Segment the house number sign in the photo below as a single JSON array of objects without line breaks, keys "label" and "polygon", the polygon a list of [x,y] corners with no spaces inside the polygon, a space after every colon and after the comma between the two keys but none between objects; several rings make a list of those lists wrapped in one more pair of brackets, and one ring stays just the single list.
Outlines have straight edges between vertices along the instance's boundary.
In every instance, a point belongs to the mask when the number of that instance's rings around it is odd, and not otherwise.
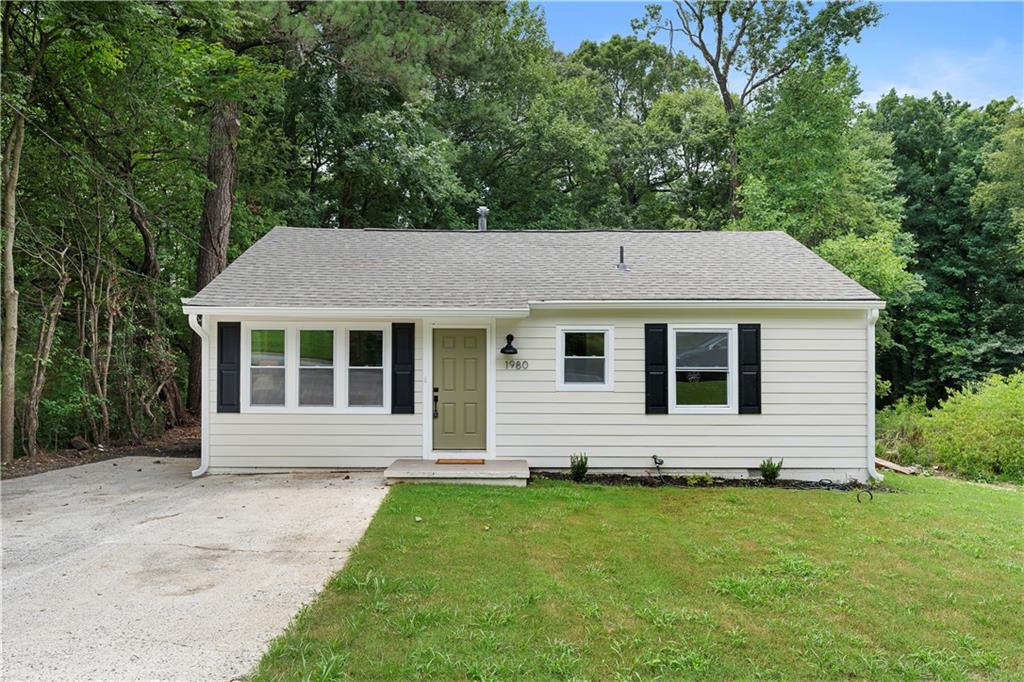
[{"label": "house number sign", "polygon": [[524,360],[505,360],[505,370],[524,370],[528,369],[528,361]]}]

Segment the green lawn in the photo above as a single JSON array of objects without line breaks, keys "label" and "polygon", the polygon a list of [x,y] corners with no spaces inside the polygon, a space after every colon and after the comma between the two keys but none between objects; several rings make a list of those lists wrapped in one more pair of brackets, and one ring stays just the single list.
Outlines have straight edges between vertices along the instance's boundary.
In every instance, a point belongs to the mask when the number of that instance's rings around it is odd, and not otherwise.
[{"label": "green lawn", "polygon": [[604,487],[544,482],[521,489],[418,485],[393,488],[347,566],[270,648],[253,676],[257,680],[519,679],[838,678],[1021,678],[1024,657],[1024,492],[948,480],[889,476],[886,482],[898,492],[875,495],[874,502],[858,504],[853,493],[744,488],[686,489]]}]

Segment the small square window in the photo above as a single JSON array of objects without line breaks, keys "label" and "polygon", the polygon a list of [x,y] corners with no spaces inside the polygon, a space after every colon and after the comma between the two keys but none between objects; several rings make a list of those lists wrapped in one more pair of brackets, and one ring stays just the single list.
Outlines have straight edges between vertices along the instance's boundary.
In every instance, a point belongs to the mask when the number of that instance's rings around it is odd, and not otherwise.
[{"label": "small square window", "polygon": [[611,328],[598,328],[586,329],[566,328],[558,330],[559,338],[559,352],[557,372],[557,383],[559,388],[566,390],[607,390],[611,388]]}]

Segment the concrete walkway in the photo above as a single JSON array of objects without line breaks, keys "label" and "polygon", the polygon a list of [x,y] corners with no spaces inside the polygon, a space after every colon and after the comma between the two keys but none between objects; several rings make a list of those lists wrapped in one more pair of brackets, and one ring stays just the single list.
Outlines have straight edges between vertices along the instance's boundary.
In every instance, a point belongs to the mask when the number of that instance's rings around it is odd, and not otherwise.
[{"label": "concrete walkway", "polygon": [[342,566],[387,492],[380,474],[290,474],[189,478],[196,460],[129,457],[2,482],[2,619],[0,677],[5,680],[139,680],[229,680],[246,674],[259,659],[267,644]]}]

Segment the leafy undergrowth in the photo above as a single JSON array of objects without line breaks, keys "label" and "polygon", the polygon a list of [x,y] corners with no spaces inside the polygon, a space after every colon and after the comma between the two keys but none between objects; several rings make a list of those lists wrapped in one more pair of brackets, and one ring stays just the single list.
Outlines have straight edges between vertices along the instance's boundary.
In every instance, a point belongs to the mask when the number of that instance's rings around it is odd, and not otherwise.
[{"label": "leafy undergrowth", "polygon": [[697,489],[588,486],[546,480],[525,489],[418,485],[393,488],[345,569],[271,646],[252,677],[257,680],[557,679],[804,678],[1013,678],[1024,666],[1024,494],[1019,488],[997,488],[942,479],[886,476],[897,492],[858,505],[852,493],[754,488]]},{"label": "leafy undergrowth", "polygon": [[935,408],[927,410],[922,400],[902,400],[878,413],[878,455],[905,464],[919,464],[937,466],[966,477],[983,480],[1004,480],[1024,484],[1024,372],[1017,372],[1007,377],[994,375],[981,382],[953,392]]}]

